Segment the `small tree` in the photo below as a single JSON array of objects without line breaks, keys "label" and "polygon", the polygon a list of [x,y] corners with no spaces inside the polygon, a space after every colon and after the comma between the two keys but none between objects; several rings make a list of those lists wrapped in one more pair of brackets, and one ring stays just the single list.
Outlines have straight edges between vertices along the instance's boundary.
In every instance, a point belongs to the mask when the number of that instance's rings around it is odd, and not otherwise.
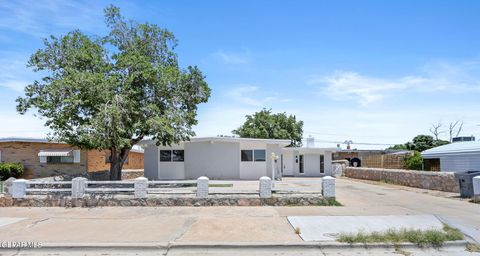
[{"label": "small tree", "polygon": [[240,136],[240,137],[251,138],[276,139],[289,139],[291,142],[290,146],[302,146],[303,128],[303,121],[297,121],[295,116],[282,113],[272,114],[271,110],[262,109],[264,110],[255,113],[252,115],[247,115],[245,123],[237,129],[231,132]]},{"label": "small tree", "polygon": [[430,131],[435,137],[435,140],[439,140],[439,135],[442,133],[444,133],[444,131],[440,130],[443,125],[440,120],[436,124],[432,124],[432,128],[431,126]]},{"label": "small tree", "polygon": [[423,168],[423,159],[421,155],[418,151],[414,151],[413,155],[407,156],[405,159],[405,166],[407,169],[414,170],[422,170]]},{"label": "small tree", "polygon": [[458,137],[461,132],[463,128],[463,121],[458,120],[454,122],[452,122],[450,123],[449,128],[449,141],[452,142],[454,137]]},{"label": "small tree", "polygon": [[54,132],[49,136],[84,149],[111,150],[110,179],[115,180],[121,179],[121,170],[131,148],[147,136],[164,145],[187,139],[195,134],[191,127],[197,123],[196,116],[197,105],[207,101],[210,94],[210,90],[200,70],[196,67],[180,68],[174,48],[177,42],[174,36],[170,31],[148,23],[142,24],[125,20],[120,14],[119,8],[112,6],[105,9],[106,24],[110,29],[110,33],[105,37],[90,37],[76,30],[58,38],[53,36],[44,41],[44,47],[31,56],[28,65],[46,76],[25,88],[25,97],[17,99],[17,110],[23,115],[29,108],[36,108],[41,116],[46,118],[46,125]]}]

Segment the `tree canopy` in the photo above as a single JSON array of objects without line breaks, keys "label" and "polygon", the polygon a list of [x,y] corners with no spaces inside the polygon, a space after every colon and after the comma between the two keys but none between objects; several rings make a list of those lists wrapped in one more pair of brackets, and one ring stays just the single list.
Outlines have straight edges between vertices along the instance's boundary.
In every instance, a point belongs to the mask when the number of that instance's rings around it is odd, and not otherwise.
[{"label": "tree canopy", "polygon": [[401,150],[414,150],[419,152],[430,149],[430,148],[437,147],[442,145],[449,144],[449,142],[444,140],[436,139],[429,135],[417,135],[417,136],[413,138],[412,142],[408,142],[404,144],[400,144],[389,147],[388,149]]},{"label": "tree canopy", "polygon": [[150,137],[160,144],[165,145],[185,140],[194,135],[192,126],[196,124],[197,105],[206,102],[210,95],[210,90],[201,71],[195,66],[189,66],[184,69],[180,68],[174,48],[178,44],[173,33],[154,24],[142,23],[126,20],[115,5],[105,8],[106,25],[111,30],[107,36],[87,36],[77,29],[59,37],[52,36],[44,40],[44,48],[38,50],[31,57],[27,65],[35,71],[45,76],[40,80],[34,82],[25,88],[25,96],[17,99],[17,111],[22,114],[34,107],[46,121],[45,125],[53,131],[49,136],[84,149],[110,150],[112,157],[110,172],[110,179],[120,179],[122,166],[132,147],[145,137]]},{"label": "tree canopy", "polygon": [[272,113],[271,110],[264,109],[251,115],[247,115],[244,124],[231,132],[245,138],[281,139],[287,139],[291,141],[290,146],[302,146],[303,128],[303,121],[297,121],[295,115],[288,115],[285,113]]}]

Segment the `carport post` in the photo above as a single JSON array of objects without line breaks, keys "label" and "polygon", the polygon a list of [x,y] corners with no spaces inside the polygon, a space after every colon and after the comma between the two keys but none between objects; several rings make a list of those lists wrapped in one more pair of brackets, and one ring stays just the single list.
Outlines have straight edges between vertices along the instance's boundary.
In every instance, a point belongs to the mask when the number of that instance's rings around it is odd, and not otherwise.
[{"label": "carport post", "polygon": [[14,181],[13,181],[11,189],[13,198],[24,198],[26,194],[27,182],[25,179],[18,179]]},{"label": "carport post", "polygon": [[87,185],[87,179],[83,177],[78,177],[73,179],[72,178],[72,183],[71,187],[72,189],[71,194],[72,198],[81,198],[84,196],[86,187]]},{"label": "carport post", "polygon": [[200,198],[207,198],[209,193],[209,178],[204,176],[197,178],[197,197]]},{"label": "carport post", "polygon": [[474,198],[476,198],[480,199],[480,175],[478,176],[473,177],[472,182],[473,180],[473,186]]},{"label": "carport post", "polygon": [[259,179],[259,194],[260,198],[268,198],[272,197],[272,181],[269,177],[265,176],[264,176]]},{"label": "carport post", "polygon": [[137,198],[147,198],[148,179],[144,177],[139,177],[135,179],[134,180],[134,197]]},{"label": "carport post", "polygon": [[330,176],[326,176],[322,178],[322,194],[324,198],[335,198],[335,178],[334,178]]}]

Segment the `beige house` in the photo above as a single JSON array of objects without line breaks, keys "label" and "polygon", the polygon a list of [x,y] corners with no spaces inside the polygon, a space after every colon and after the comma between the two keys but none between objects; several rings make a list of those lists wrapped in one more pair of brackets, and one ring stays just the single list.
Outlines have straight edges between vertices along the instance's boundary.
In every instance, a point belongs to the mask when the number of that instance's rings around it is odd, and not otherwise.
[{"label": "beige house", "polygon": [[[21,138],[0,138],[0,162],[22,163],[25,169],[25,178],[32,178],[45,177],[64,174],[76,174],[90,172],[97,172],[109,170],[109,161],[110,155],[109,151],[89,150],[81,150],[65,143],[50,141],[43,139]],[[124,169],[143,169],[144,160],[143,157],[143,150],[132,150],[127,160],[124,165]]]}]

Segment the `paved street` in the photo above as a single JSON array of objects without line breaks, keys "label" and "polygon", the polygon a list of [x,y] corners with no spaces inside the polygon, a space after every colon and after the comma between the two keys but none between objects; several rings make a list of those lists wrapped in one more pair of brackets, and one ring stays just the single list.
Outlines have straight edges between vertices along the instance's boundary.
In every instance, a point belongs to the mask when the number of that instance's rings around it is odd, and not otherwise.
[{"label": "paved street", "polygon": [[[345,206],[341,207],[172,207],[166,207],[66,208],[0,208],[0,218],[25,218],[13,223],[0,227],[0,241],[32,241],[47,244],[67,244],[116,243],[124,245],[166,243],[203,243],[218,244],[241,243],[303,243],[302,239],[296,234],[288,222],[286,216],[358,215],[363,216],[386,215],[434,214],[467,232],[475,239],[480,240],[480,205],[474,204],[459,200],[439,197],[417,192],[407,191],[391,185],[375,185],[343,179],[337,179],[337,199]],[[172,250],[169,255],[189,255],[187,251]],[[281,255],[290,255],[285,250]],[[206,252],[211,253],[215,252],[207,249]],[[330,255],[344,255],[342,254],[326,254]]]}]

